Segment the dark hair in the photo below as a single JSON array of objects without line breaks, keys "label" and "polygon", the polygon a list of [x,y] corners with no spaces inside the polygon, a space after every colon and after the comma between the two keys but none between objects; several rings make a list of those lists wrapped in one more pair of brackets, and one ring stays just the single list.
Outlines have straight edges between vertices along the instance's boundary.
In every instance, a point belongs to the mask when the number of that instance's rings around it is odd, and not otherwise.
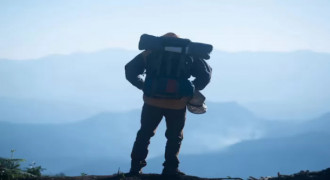
[{"label": "dark hair", "polygon": [[169,32],[165,34],[160,37],[170,37],[179,38],[179,36],[172,32]]}]

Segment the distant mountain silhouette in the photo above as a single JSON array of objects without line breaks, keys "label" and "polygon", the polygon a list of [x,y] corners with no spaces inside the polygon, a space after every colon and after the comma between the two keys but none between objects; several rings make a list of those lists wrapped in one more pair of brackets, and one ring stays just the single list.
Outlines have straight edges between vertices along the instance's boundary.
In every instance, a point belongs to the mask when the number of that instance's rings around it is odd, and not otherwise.
[{"label": "distant mountain silhouette", "polygon": [[[204,92],[208,100],[216,102],[222,101],[235,101],[248,107],[260,116],[276,119],[280,117],[299,118],[307,119],[329,111],[330,103],[330,96],[328,92],[330,88],[330,79],[325,77],[330,77],[330,54],[301,51],[287,53],[271,52],[248,52],[230,53],[219,51],[214,51],[209,62],[214,69],[212,81]],[[92,53],[79,53],[68,55],[55,55],[33,60],[16,61],[10,60],[0,60],[0,97],[7,97],[34,99],[49,101],[58,101],[88,105],[91,108],[96,107],[111,110],[126,110],[140,107],[142,102],[141,93],[126,81],[124,75],[124,65],[138,53],[138,51],[128,51],[117,49],[108,49],[103,51]],[[117,96],[119,92],[124,94]]]},{"label": "distant mountain silhouette", "polygon": [[91,109],[87,106],[65,102],[51,102],[47,101],[26,99],[6,98],[0,98],[0,121],[6,122],[19,123],[40,123],[44,124],[57,123],[67,123],[81,120],[89,117],[101,111],[96,109]]},{"label": "distant mountain silhouette", "polygon": [[[209,103],[210,114],[198,115],[188,114],[185,130],[185,137],[180,155],[183,170],[193,175],[208,177],[235,176],[244,177],[250,175],[256,176],[260,175],[273,175],[274,170],[286,173],[291,173],[303,169],[317,170],[325,167],[330,160],[328,151],[330,147],[328,140],[329,136],[326,130],[329,114],[309,121],[298,123],[284,123],[277,121],[269,121],[255,117],[252,113],[235,102],[227,103]],[[137,131],[139,127],[140,110],[120,113],[102,113],[82,121],[63,124],[17,124],[5,122],[0,122],[0,157],[9,157],[9,149],[16,149],[15,156],[27,159],[27,163],[34,161],[48,169],[45,173],[56,174],[62,172],[68,175],[76,175],[82,172],[89,174],[103,174],[117,171],[119,167],[124,171],[128,171],[130,151]],[[163,155],[165,143],[164,124],[161,124],[150,146],[150,166],[146,167],[146,172],[160,172],[163,158],[156,158]],[[295,126],[298,130],[292,133]],[[234,172],[237,167],[241,170]],[[213,112],[218,112],[216,116]],[[289,127],[280,129],[285,126]]]},{"label": "distant mountain silhouette", "polygon": [[[327,114],[324,114],[319,117],[304,121],[294,121],[290,122],[286,121],[267,121],[263,122],[265,127],[267,127],[267,131],[265,135],[269,137],[284,137],[289,136],[310,132],[310,133],[317,132],[325,132],[325,133],[329,132],[330,122],[330,113],[325,113]],[[277,133],[280,132],[282,133]]]},{"label": "distant mountain silhouette", "polygon": [[[80,162],[79,158],[83,158],[89,161],[93,161],[96,159],[109,158],[112,160],[119,159],[122,161],[128,161],[131,148],[138,129],[140,125],[140,109],[134,111],[118,113],[105,112],[78,122],[61,124],[19,124],[4,122],[0,122],[0,143],[2,148],[0,150],[0,156],[4,156],[9,153],[10,149],[17,149],[16,155],[27,159],[31,161],[35,161],[48,167],[50,171],[54,168],[59,171],[72,168],[70,164],[78,165],[75,161]],[[252,123],[256,119],[253,119],[253,114],[248,111],[244,108],[235,103],[209,103],[209,109],[217,109],[222,113],[217,116],[213,116],[212,113],[198,116],[188,114],[188,119],[185,130],[185,144],[181,151],[184,153],[201,152],[224,147],[237,142],[237,140],[254,138],[249,135],[254,129],[252,124],[248,131],[239,134],[235,132],[226,131],[226,127],[233,130],[242,131],[247,128],[248,121]],[[164,131],[165,133],[165,125],[163,121],[157,131],[156,135],[152,140],[150,157],[155,157],[163,153],[165,142]],[[235,140],[227,144],[214,144],[206,141],[211,136],[221,143],[225,139],[235,134]],[[237,125],[242,117],[247,117],[244,124]],[[55,162],[66,162],[64,166],[58,166]],[[198,142],[195,141],[198,137]],[[49,163],[51,159],[53,162]]]},{"label": "distant mountain silhouette", "polygon": [[13,97],[17,99],[36,99],[46,101],[56,101],[87,105],[91,108],[95,107],[104,109],[106,108],[118,110],[125,110],[137,106],[130,106],[121,102],[129,99],[124,96],[114,96],[114,93],[122,92],[123,87],[128,93],[133,93],[136,97],[131,100],[141,100],[136,102],[142,102],[141,97],[135,89],[130,84],[126,82],[124,74],[124,65],[135,56],[137,52],[114,49],[110,49],[94,53],[79,53],[68,55],[55,55],[33,60],[26,60],[22,61],[12,60],[0,60],[0,97]]},{"label": "distant mountain silhouette", "polygon": [[[330,149],[330,133],[310,133],[289,137],[254,140],[245,141],[232,146],[223,151],[205,154],[193,155],[181,155],[181,169],[185,172],[192,175],[196,175],[204,177],[224,177],[226,176],[246,178],[250,176],[259,177],[264,176],[276,176],[278,171],[282,174],[291,174],[303,170],[310,170],[314,171],[330,167],[330,152],[327,150]],[[159,172],[161,168],[162,157],[149,160],[149,166],[146,167],[147,172]]]}]

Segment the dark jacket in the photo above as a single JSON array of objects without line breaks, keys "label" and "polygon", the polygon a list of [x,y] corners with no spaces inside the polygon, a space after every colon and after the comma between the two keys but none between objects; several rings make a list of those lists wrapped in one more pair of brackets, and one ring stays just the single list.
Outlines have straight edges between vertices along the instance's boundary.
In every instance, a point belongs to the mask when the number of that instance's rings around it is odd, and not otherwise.
[{"label": "dark jacket", "polygon": [[[146,69],[146,65],[145,61],[146,55],[143,53],[141,53],[138,55],[128,63],[125,66],[125,71],[126,79],[133,85],[139,89],[143,89],[144,80],[143,80],[141,76],[143,75]],[[195,78],[192,82],[196,90],[201,90],[205,88],[208,83],[209,83],[211,78],[212,68],[207,64],[205,60],[201,59],[194,59],[194,60],[191,67],[191,76],[195,77]]]},{"label": "dark jacket", "polygon": [[[146,60],[151,53],[152,52],[144,51],[138,55],[133,59],[125,65],[125,72],[126,78],[130,83],[136,87],[141,90],[143,90],[144,84],[144,80],[142,77],[144,74],[146,70],[147,65],[146,64]],[[212,68],[207,64],[205,60],[196,58],[194,58],[190,68],[190,74],[187,78],[187,80],[191,74],[195,79],[191,81],[193,85],[195,90],[201,90],[205,88],[208,83],[209,83],[211,78]],[[146,98],[149,102],[152,101],[156,101],[149,97],[145,97],[144,99],[146,102]],[[186,100],[181,100],[180,102],[184,104],[188,101],[187,97]],[[174,102],[169,100],[169,104],[174,104],[172,103]],[[182,106],[177,106],[180,107]]]}]

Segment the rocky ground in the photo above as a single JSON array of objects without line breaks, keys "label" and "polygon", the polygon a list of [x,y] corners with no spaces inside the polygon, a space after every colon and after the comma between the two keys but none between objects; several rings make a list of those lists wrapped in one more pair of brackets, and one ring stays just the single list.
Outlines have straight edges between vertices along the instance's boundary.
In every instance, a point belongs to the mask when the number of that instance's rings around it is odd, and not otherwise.
[{"label": "rocky ground", "polygon": [[[117,174],[105,176],[95,176],[91,175],[71,177],[54,177],[44,176],[37,178],[33,178],[23,179],[26,180],[244,180],[240,178],[229,177],[223,178],[200,178],[200,177],[185,175],[187,176],[172,177],[164,176],[157,174],[145,174],[138,176],[130,176],[126,174],[122,173],[117,173]],[[330,180],[330,168],[324,170],[315,172],[306,171],[302,171],[291,175],[283,175],[279,173],[277,177],[262,177],[258,178],[252,177],[248,178],[248,180]]]},{"label": "rocky ground", "polygon": [[[87,176],[67,177],[44,177],[37,179],[40,180],[229,180],[227,179],[234,180],[244,180],[240,178],[202,178],[194,176],[189,176],[189,175],[173,177],[174,176],[164,176],[157,174],[144,174],[137,176],[128,176],[127,174],[119,173],[121,174],[117,174],[109,176]],[[36,179],[32,179],[30,180],[34,180]]]},{"label": "rocky ground", "polygon": [[330,168],[327,168],[327,169],[320,171],[311,172],[309,171],[301,171],[292,175],[283,175],[279,173],[277,177],[264,177],[258,178],[250,177],[249,180],[330,180]]}]

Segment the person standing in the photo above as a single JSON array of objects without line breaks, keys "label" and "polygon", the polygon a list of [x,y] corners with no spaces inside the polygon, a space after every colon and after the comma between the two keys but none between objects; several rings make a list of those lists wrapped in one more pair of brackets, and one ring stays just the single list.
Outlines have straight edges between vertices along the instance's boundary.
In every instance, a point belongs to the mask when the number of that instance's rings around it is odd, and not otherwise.
[{"label": "person standing", "polygon": [[[171,48],[163,48],[160,50],[146,50],[139,54],[133,59],[125,65],[125,71],[126,79],[134,86],[143,91],[143,98],[144,102],[141,115],[141,126],[137,133],[136,139],[133,146],[131,156],[131,166],[129,174],[134,175],[138,175],[142,173],[142,168],[147,165],[146,160],[148,153],[148,147],[150,143],[150,138],[155,135],[156,129],[164,116],[166,123],[166,131],[165,135],[167,139],[165,150],[165,160],[162,175],[186,175],[179,170],[179,161],[178,156],[183,138],[183,130],[186,118],[186,108],[187,104],[194,94],[194,92],[204,89],[210,81],[212,69],[203,58],[185,54],[182,50],[186,48],[180,43],[181,52],[177,51],[179,47]],[[173,42],[181,40],[175,33],[167,33],[160,37],[167,38]],[[145,72],[145,79],[142,77]],[[190,80],[191,75],[194,79]]]}]

